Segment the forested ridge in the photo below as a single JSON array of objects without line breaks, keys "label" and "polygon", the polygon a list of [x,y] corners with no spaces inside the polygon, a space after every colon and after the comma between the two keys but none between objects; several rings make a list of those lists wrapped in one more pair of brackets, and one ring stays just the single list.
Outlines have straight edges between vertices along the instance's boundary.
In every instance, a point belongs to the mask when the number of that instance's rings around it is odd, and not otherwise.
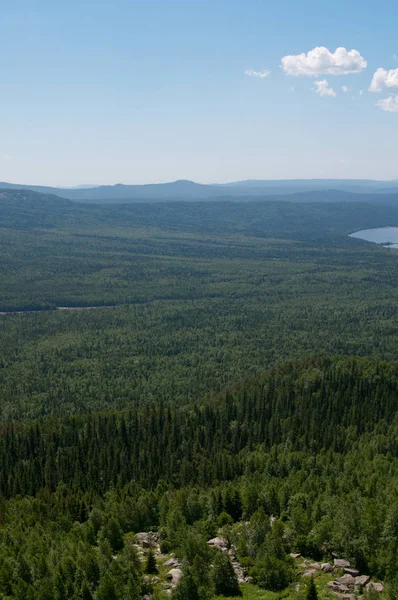
[{"label": "forested ridge", "polygon": [[[0,598],[75,600],[137,600],[148,594],[154,599],[200,600],[243,593],[246,598],[303,600],[307,588],[299,560],[333,563],[334,557],[344,557],[361,573],[385,584],[382,597],[397,598],[398,522],[397,336],[398,268],[396,251],[346,237],[357,228],[398,224],[396,208],[366,204],[302,204],[270,201],[88,206],[29,191],[0,191],[1,214],[0,329]],[[321,598],[334,598],[330,575],[315,571],[315,585]],[[141,547],[135,533],[154,531],[154,548]],[[346,592],[374,599],[375,589],[357,587]],[[169,560],[182,576],[181,582],[169,582]],[[206,544],[216,536],[225,541],[224,553]],[[98,307],[82,311],[56,311],[58,307]],[[244,575],[244,583],[238,588],[237,574]],[[289,553],[303,555],[295,563]]]},{"label": "forested ridge", "polygon": [[[5,497],[37,493],[42,487],[54,491],[59,484],[76,485],[78,489],[103,493],[111,486],[135,481],[144,487],[155,488],[160,478],[172,485],[210,485],[242,475],[247,466],[246,457],[257,448],[267,451],[280,444],[294,451],[346,453],[366,433],[373,432],[376,426],[387,428],[396,422],[398,379],[398,365],[389,363],[375,363],[366,359],[324,359],[280,365],[263,376],[240,386],[239,390],[215,397],[205,403],[179,409],[157,404],[120,413],[99,413],[67,419],[22,424],[12,423],[3,428],[0,450],[0,491]],[[392,445],[389,451],[397,457],[398,447]]]},{"label": "forested ridge", "polygon": [[[398,439],[396,423],[397,365],[361,359],[325,358],[281,365],[204,405],[178,410],[156,406],[126,413],[97,414],[58,421],[6,426],[2,433],[1,452],[2,494],[2,554],[8,558],[1,565],[0,581],[4,591],[23,584],[13,581],[15,570],[25,569],[24,581],[32,596],[56,589],[60,571],[65,589],[76,589],[76,546],[78,542],[80,581],[93,593],[107,573],[116,588],[126,586],[131,578],[139,581],[140,568],[120,572],[106,560],[106,538],[116,552],[135,553],[121,534],[159,528],[163,553],[171,547],[196,570],[195,551],[211,558],[204,549],[207,537],[215,534],[221,523],[233,542],[237,535],[233,522],[249,521],[254,531],[237,540],[238,556],[259,583],[269,527],[266,514],[279,518],[284,552],[296,550],[317,559],[343,554],[372,576],[386,579],[395,586],[398,461]],[[29,548],[39,534],[44,553],[39,570]],[[22,527],[28,536],[22,552],[15,546]],[[282,571],[290,581],[294,574],[287,558]],[[68,596],[54,591],[55,597],[81,597],[77,594]],[[48,561],[55,561],[56,570],[52,573]],[[99,540],[100,553],[93,553]],[[195,549],[186,545],[186,536]],[[258,542],[249,541],[254,534]]]}]

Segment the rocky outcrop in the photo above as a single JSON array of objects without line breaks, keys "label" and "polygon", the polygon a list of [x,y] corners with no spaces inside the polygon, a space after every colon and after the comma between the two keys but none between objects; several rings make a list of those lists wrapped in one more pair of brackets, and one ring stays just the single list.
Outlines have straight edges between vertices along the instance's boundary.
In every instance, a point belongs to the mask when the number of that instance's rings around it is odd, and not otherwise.
[{"label": "rocky outcrop", "polygon": [[154,549],[158,548],[159,544],[159,535],[155,532],[149,531],[151,532],[141,532],[136,534],[135,537],[140,547],[148,549]]},{"label": "rocky outcrop", "polygon": [[331,564],[327,562],[328,563],[322,563],[321,566],[321,570],[326,573],[330,572],[334,569],[333,568]]},{"label": "rocky outcrop", "polygon": [[207,543],[209,546],[216,547],[222,550],[227,550],[228,548],[228,541],[225,539],[220,537],[216,537],[214,538],[209,540]]},{"label": "rocky outcrop", "polygon": [[379,593],[382,593],[384,589],[383,583],[370,582],[370,577],[366,575],[359,576],[359,575],[354,577],[351,573],[358,573],[358,571],[352,568],[350,573],[346,573],[342,576],[337,578],[333,581],[327,583],[327,588],[340,598],[347,600],[351,600],[351,598],[355,598],[355,594],[352,592],[359,593],[364,587],[368,591],[372,588]]}]

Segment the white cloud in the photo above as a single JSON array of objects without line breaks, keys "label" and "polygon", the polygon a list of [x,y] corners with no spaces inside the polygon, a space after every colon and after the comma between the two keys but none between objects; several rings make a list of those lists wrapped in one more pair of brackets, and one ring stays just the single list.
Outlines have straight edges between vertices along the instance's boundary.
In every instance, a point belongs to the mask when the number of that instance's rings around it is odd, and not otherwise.
[{"label": "white cloud", "polygon": [[336,97],[336,93],[333,89],[329,87],[327,80],[317,80],[314,82],[315,86],[315,91],[319,96],[324,97],[328,96],[332,97]]},{"label": "white cloud", "polygon": [[304,53],[297,55],[289,55],[282,58],[281,63],[282,68],[287,75],[291,75],[298,76],[302,75],[307,76],[332,75],[345,75],[351,73],[358,73],[367,67],[367,62],[356,49],[347,50],[343,47],[339,47],[333,53],[325,47],[316,47],[306,54]]},{"label": "white cloud", "polygon": [[362,88],[359,93],[360,96],[362,96],[364,92],[364,91]]},{"label": "white cloud", "polygon": [[260,71],[256,71],[252,69],[249,69],[244,72],[245,75],[253,77],[264,78],[268,77],[270,75],[271,71],[267,69],[264,69]]},{"label": "white cloud", "polygon": [[349,89],[347,86],[343,85],[342,88],[342,90],[344,93],[348,93]]},{"label": "white cloud", "polygon": [[3,154],[2,157],[4,160],[8,160],[12,158],[11,157],[9,154]]},{"label": "white cloud", "polygon": [[396,61],[398,61],[398,55],[397,54],[393,54],[393,59]]},{"label": "white cloud", "polygon": [[390,97],[383,99],[379,100],[376,104],[381,110],[389,112],[398,112],[398,96],[390,96]]},{"label": "white cloud", "polygon": [[398,69],[392,69],[388,71],[383,68],[378,68],[374,74],[369,90],[371,92],[379,92],[386,88],[398,87]]}]

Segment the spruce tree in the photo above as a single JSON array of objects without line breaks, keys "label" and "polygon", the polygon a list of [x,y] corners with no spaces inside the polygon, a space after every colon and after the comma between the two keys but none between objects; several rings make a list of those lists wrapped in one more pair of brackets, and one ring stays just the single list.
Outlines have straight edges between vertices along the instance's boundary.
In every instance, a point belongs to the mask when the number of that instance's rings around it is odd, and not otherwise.
[{"label": "spruce tree", "polygon": [[225,553],[218,551],[217,552],[214,559],[214,567],[212,573],[212,579],[216,594],[228,596],[240,596],[241,594],[237,578],[230,560],[229,556]]},{"label": "spruce tree", "polygon": [[145,573],[150,574],[157,574],[158,572],[156,561],[154,553],[152,549],[150,549],[147,556],[145,567]]},{"label": "spruce tree", "polygon": [[181,580],[177,586],[173,591],[172,596],[172,600],[201,600],[198,589],[197,585],[193,576],[189,570],[183,575]]},{"label": "spruce tree", "polygon": [[317,588],[314,582],[314,581],[312,576],[308,585],[306,595],[306,599],[304,600],[318,600]]}]

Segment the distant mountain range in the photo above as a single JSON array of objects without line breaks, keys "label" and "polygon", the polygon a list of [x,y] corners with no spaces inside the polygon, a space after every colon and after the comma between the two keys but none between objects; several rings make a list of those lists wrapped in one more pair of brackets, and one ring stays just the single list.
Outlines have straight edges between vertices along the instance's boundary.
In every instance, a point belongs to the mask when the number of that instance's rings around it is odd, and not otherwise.
[{"label": "distant mountain range", "polygon": [[[52,194],[78,202],[91,203],[106,203],[151,202],[171,200],[209,200],[217,198],[249,198],[265,196],[275,196],[313,192],[323,192],[334,190],[356,194],[398,194],[398,181],[352,180],[315,179],[313,180],[252,180],[221,184],[200,184],[186,180],[181,180],[169,183],[138,185],[126,185],[120,184],[109,186],[66,188],[57,188],[45,186],[12,184],[4,182],[0,184],[0,189],[23,189],[30,190],[43,194]],[[340,197],[339,201],[348,201]],[[350,199],[355,202],[355,197]]]}]

